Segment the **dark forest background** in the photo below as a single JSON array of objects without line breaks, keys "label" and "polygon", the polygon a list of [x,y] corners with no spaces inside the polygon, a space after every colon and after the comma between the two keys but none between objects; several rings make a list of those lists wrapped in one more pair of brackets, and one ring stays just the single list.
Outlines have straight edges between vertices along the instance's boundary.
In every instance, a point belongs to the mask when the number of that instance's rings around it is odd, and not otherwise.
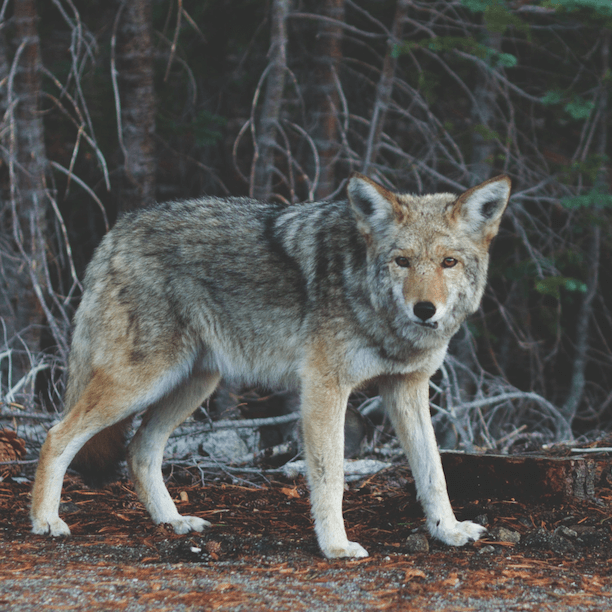
[{"label": "dark forest background", "polygon": [[609,135],[612,116],[610,53],[612,5],[608,0],[123,0],[4,0],[0,10],[0,332],[0,387],[3,415],[61,409],[71,319],[80,298],[82,273],[100,239],[122,212],[158,201],[207,195],[249,195],[288,202],[342,197],[350,172],[359,171],[394,189],[417,193],[462,190],[503,172],[514,180],[511,204],[493,248],[490,281],[482,307],[456,338],[445,366],[432,382],[432,411],[444,444],[502,449],[528,435],[547,442],[582,435],[594,436],[612,429],[612,206]]}]

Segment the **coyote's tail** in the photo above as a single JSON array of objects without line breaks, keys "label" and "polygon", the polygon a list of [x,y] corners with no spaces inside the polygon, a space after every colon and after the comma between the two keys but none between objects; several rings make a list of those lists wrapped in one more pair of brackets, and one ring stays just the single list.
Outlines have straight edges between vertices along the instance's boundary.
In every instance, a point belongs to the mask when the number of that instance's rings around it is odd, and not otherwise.
[{"label": "coyote's tail", "polygon": [[118,475],[120,461],[125,458],[127,433],[132,421],[130,417],[111,426],[101,431],[91,438],[80,450],[72,461],[71,467],[80,473],[84,480],[89,486],[99,487],[116,479]]}]

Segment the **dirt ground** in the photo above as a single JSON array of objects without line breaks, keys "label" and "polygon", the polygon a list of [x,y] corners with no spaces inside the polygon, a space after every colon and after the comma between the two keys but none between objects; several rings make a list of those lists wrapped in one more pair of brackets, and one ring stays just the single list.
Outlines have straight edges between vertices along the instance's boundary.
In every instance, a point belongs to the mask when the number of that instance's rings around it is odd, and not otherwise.
[{"label": "dirt ground", "polygon": [[0,610],[22,611],[59,610],[153,610],[312,611],[409,610],[429,611],[508,610],[569,611],[612,610],[612,487],[607,480],[596,492],[597,499],[582,503],[546,499],[528,503],[511,499],[453,500],[457,518],[478,520],[491,530],[484,540],[462,548],[447,547],[425,536],[422,515],[407,468],[399,465],[347,486],[344,509],[349,536],[369,549],[369,559],[326,561],[317,549],[309,513],[308,493],[304,481],[279,478],[236,484],[222,476],[203,485],[188,474],[175,474],[168,484],[181,512],[204,517],[214,525],[203,534],[178,536],[164,526],[153,526],[128,483],[120,480],[99,490],[87,489],[75,475],[66,478],[61,512],[74,534],[71,538],[50,539],[29,533],[28,513],[30,484],[0,481]]}]

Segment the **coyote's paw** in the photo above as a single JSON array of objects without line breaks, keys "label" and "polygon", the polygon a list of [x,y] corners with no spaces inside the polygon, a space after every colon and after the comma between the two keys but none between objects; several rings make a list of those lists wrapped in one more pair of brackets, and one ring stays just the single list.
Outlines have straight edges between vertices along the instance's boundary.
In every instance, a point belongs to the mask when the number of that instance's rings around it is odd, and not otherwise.
[{"label": "coyote's paw", "polygon": [[450,525],[436,525],[430,530],[432,535],[446,544],[454,546],[462,546],[469,542],[476,541],[487,531],[485,527],[469,521],[457,522]]},{"label": "coyote's paw", "polygon": [[211,523],[198,517],[190,516],[180,516],[179,519],[169,521],[173,528],[176,534],[185,534],[192,531],[201,532],[207,527],[211,527]]},{"label": "coyote's paw", "polygon": [[347,541],[344,546],[338,546],[326,547],[323,552],[327,558],[361,558],[370,556],[368,553],[359,543]]},{"label": "coyote's paw", "polygon": [[55,537],[66,536],[70,536],[70,530],[67,524],[63,520],[58,517],[46,520],[32,519],[32,533],[40,535],[49,535]]}]

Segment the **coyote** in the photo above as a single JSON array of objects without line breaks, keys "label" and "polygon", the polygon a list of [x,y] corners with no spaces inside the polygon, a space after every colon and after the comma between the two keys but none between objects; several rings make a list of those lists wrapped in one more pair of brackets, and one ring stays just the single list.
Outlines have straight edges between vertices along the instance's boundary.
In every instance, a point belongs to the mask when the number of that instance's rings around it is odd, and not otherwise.
[{"label": "coyote", "polygon": [[430,533],[446,544],[459,546],[479,538],[485,530],[475,523],[457,521],[451,508],[429,412],[428,380],[443,362],[449,341],[467,316],[477,310],[486,282],[489,248],[510,195],[510,178],[496,177],[457,196],[449,193],[417,196],[392,192],[364,175],[355,174],[348,183],[348,200],[286,205],[243,198],[209,198],[164,203],[124,215],[101,242],[86,272],[82,301],[76,313],[63,420],[51,429],[42,448],[35,481],[31,514],[34,533],[61,536],[71,533],[58,513],[64,473],[74,458],[93,476],[109,470],[120,460],[126,428],[134,414],[145,410],[142,423],[127,448],[127,463],[136,491],[155,523],[170,523],[178,534],[202,530],[210,524],[201,518],[179,514],[165,486],[161,470],[164,446],[171,432],[209,397],[222,377],[236,383],[300,389],[305,452],[315,530],[322,553],[329,558],[368,556],[361,544],[347,540],[342,514],[343,479],[343,421],[350,392],[366,383],[375,382],[410,463]]}]

